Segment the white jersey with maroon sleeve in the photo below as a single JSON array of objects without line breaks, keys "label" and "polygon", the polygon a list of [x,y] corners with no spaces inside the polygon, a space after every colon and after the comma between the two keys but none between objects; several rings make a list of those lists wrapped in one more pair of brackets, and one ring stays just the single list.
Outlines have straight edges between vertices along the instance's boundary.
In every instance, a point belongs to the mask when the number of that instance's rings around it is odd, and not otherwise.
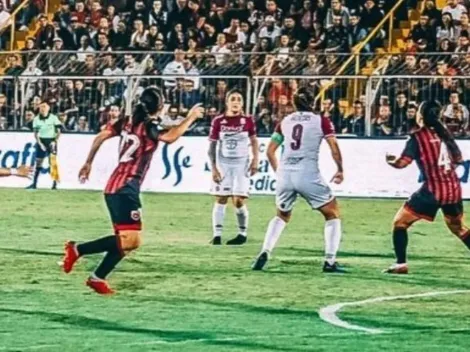
[{"label": "white jersey with maroon sleeve", "polygon": [[295,112],[285,117],[277,127],[276,132],[282,135],[284,139],[284,150],[279,167],[280,171],[289,170],[295,171],[305,168],[318,170],[318,164],[320,147],[322,140],[330,136],[334,136],[334,127],[332,123],[328,118],[309,112]]},{"label": "white jersey with maroon sleeve", "polygon": [[255,123],[252,117],[241,115],[228,117],[224,115],[220,115],[212,120],[209,140],[218,142],[218,147],[217,160],[218,164],[240,165],[246,163],[249,158],[250,137],[256,135]]}]

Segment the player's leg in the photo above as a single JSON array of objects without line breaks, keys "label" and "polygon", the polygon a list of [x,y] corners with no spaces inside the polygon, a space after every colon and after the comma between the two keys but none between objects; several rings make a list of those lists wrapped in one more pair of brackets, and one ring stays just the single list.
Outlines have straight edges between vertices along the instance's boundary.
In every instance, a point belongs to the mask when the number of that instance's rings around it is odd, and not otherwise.
[{"label": "player's leg", "polygon": [[215,202],[213,207],[212,216],[212,222],[213,234],[211,244],[216,245],[221,245],[221,241],[223,230],[225,213],[227,204],[229,198],[232,194],[232,174],[230,168],[220,165],[219,170],[222,175],[222,180],[218,183],[212,182],[211,190],[211,194],[215,196]]},{"label": "player's leg", "polygon": [[396,259],[396,263],[386,270],[385,271],[386,273],[397,274],[407,274],[408,272],[407,256],[408,236],[408,229],[416,222],[423,219],[429,221],[433,221],[440,207],[434,196],[424,187],[423,187],[412,195],[407,201],[399,210],[395,216],[393,222],[393,243]]},{"label": "player's leg", "polygon": [[288,179],[282,179],[282,177],[278,177],[278,182],[276,190],[276,197],[277,215],[270,220],[265,236],[262,249],[252,266],[252,270],[262,270],[269,259],[283,231],[287,224],[290,220],[293,207],[297,197],[297,192],[292,188]]},{"label": "player's leg", "polygon": [[[337,200],[334,198],[329,200],[326,204],[318,208],[324,217],[325,221],[324,230],[325,259],[323,267],[323,272],[345,272],[336,262],[337,253],[340,246],[342,235],[342,225],[341,223],[339,206]],[[327,194],[331,198],[331,192]]]},{"label": "player's leg", "polygon": [[455,235],[465,244],[468,249],[470,249],[470,231],[468,226],[464,223],[463,216],[463,204],[464,203],[460,202],[456,204],[451,204],[442,206],[442,210],[444,214],[444,218],[447,226],[451,232]]},{"label": "player's leg", "polygon": [[210,244],[217,245],[221,245],[221,239],[222,237],[224,220],[226,208],[228,202],[229,196],[216,196],[212,214],[212,218],[213,236]]},{"label": "player's leg", "polygon": [[42,167],[44,159],[48,156],[47,150],[45,151],[40,148],[38,144],[36,144],[35,161],[35,168],[33,178],[33,182],[29,187],[28,185],[27,189],[36,189],[39,177],[42,170]]},{"label": "player's leg", "polygon": [[248,199],[250,184],[250,178],[248,169],[248,165],[245,167],[241,167],[235,170],[234,171],[233,195],[232,198],[238,225],[238,233],[236,237],[228,241],[226,245],[241,245],[245,243],[247,239],[247,234],[249,218],[249,212],[246,204]]}]

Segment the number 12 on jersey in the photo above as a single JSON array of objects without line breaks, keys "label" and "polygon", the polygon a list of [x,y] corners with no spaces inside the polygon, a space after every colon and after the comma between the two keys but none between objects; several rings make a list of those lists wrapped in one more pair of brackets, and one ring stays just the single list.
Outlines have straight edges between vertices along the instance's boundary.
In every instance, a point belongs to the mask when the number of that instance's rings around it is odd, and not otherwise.
[{"label": "number 12 on jersey", "polygon": [[133,156],[136,151],[139,147],[140,145],[140,141],[137,135],[125,133],[123,132],[119,147],[120,157],[119,163],[125,163],[133,160]]}]

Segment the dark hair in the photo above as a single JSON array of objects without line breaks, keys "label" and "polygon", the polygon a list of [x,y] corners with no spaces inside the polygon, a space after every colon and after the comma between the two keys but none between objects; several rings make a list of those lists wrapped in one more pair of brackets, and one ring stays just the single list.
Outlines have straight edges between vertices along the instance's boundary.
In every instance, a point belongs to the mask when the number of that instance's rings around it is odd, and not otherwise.
[{"label": "dark hair", "polygon": [[441,106],[437,101],[426,101],[421,104],[420,108],[420,112],[423,118],[423,122],[424,126],[428,127],[433,129],[439,137],[446,145],[449,151],[454,162],[460,162],[462,159],[462,154],[452,135],[440,120]]},{"label": "dark hair", "polygon": [[149,114],[153,115],[163,108],[164,100],[162,93],[156,86],[151,86],[144,89],[139,99],[139,103],[135,105],[133,112],[133,122],[134,126],[141,122],[145,121]]},{"label": "dark hair", "polygon": [[295,93],[293,98],[294,104],[299,111],[306,111],[313,112],[314,110],[314,106],[313,108],[315,98],[315,94],[313,90],[311,88],[305,87],[301,87],[303,88],[299,88],[297,92]]}]

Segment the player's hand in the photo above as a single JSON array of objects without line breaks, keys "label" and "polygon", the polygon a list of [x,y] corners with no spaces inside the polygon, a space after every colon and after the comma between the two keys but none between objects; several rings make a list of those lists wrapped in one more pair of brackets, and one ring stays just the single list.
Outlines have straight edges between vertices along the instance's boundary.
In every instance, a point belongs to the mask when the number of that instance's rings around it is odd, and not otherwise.
[{"label": "player's hand", "polygon": [[389,164],[394,164],[396,162],[397,158],[397,157],[391,154],[387,153],[386,156],[386,162]]},{"label": "player's hand", "polygon": [[33,170],[33,168],[29,166],[23,165],[21,165],[17,170],[17,174],[16,174],[18,177],[31,178]]},{"label": "player's hand", "polygon": [[338,171],[333,177],[330,182],[332,182],[336,184],[341,184],[343,182],[344,178],[343,172]]},{"label": "player's hand", "polygon": [[189,111],[187,115],[187,117],[195,119],[199,119],[203,117],[205,109],[201,106],[204,105],[201,103],[197,103],[199,104],[195,104]]},{"label": "player's hand", "polygon": [[212,178],[214,182],[218,184],[222,181],[222,177],[221,174],[218,169],[214,167],[212,170]]},{"label": "player's hand", "polygon": [[87,163],[83,165],[79,172],[79,179],[80,183],[84,184],[89,178],[89,177],[91,170],[91,164]]},{"label": "player's hand", "polygon": [[258,161],[254,160],[252,160],[250,166],[250,176],[251,176],[255,175],[258,171]]}]

